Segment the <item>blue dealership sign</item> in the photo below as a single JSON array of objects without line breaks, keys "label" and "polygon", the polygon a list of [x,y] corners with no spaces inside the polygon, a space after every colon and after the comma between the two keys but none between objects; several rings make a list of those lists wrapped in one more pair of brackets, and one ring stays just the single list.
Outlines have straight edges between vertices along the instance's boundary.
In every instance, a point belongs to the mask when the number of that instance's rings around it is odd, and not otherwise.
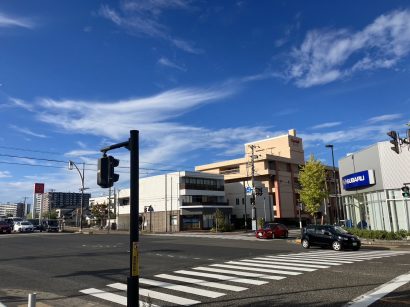
[{"label": "blue dealership sign", "polygon": [[366,170],[364,171],[358,172],[345,176],[342,178],[343,186],[344,190],[348,190],[360,188],[364,188],[369,186],[375,184],[375,181],[374,170]]}]

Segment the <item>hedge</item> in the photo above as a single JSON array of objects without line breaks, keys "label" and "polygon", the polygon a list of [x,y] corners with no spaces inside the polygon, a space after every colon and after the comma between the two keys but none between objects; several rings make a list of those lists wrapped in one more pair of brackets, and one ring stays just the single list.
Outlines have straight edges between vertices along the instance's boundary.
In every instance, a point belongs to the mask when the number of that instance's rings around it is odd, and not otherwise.
[{"label": "hedge", "polygon": [[391,232],[379,230],[372,230],[356,228],[345,228],[348,232],[361,238],[370,239],[391,240],[401,240],[405,239],[410,236],[410,232],[409,232],[405,230],[400,230],[396,232]]}]

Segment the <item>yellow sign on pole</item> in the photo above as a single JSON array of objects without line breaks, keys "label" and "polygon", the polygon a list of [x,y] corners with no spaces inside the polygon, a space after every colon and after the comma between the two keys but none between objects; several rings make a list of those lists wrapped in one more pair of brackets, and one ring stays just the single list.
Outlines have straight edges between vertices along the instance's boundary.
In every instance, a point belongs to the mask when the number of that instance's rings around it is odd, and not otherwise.
[{"label": "yellow sign on pole", "polygon": [[138,246],[138,242],[133,242],[132,247],[132,276],[139,276],[139,263]]}]

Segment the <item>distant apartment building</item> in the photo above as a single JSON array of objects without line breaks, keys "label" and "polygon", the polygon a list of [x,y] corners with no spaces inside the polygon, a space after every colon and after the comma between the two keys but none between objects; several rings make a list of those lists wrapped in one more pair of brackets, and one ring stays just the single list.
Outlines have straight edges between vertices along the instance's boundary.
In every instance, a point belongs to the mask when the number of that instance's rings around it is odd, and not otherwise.
[{"label": "distant apartment building", "polygon": [[[80,208],[81,204],[81,199],[82,195],[81,193],[61,192],[47,192],[43,194],[36,194],[35,204],[34,209],[35,216],[39,216],[40,211],[45,212],[51,211],[57,209],[73,209]],[[89,201],[91,194],[87,193],[84,193],[83,207],[85,208],[88,207]]]},{"label": "distant apartment building", "polygon": [[5,204],[0,204],[0,217],[5,217],[9,216],[18,217],[24,217],[24,213],[25,205],[24,203],[18,203],[12,204],[9,203]]},{"label": "distant apartment building", "polygon": [[[211,229],[214,225],[214,216],[217,209],[221,210],[226,216],[228,220],[232,212],[232,206],[229,206],[225,199],[224,183],[223,176],[198,172],[183,171],[149,177],[141,178],[139,185],[140,189],[139,210],[140,217],[143,229],[158,232],[173,232],[190,229]],[[122,189],[114,196],[111,203],[117,207],[110,210],[117,213],[117,221],[118,229],[129,229],[130,211],[130,189]],[[90,199],[90,206],[97,204],[108,204],[108,197],[98,197]]]},{"label": "distant apartment building", "polygon": [[299,188],[298,178],[300,166],[305,164],[303,144],[302,139],[296,136],[296,131],[292,129],[287,134],[275,137],[252,142],[244,145],[244,157],[237,159],[224,161],[198,166],[194,170],[212,174],[224,175],[226,197],[229,204],[232,208],[232,214],[234,218],[240,218],[251,217],[251,205],[250,203],[251,193],[247,192],[252,185],[252,174],[255,188],[259,188],[263,195],[256,195],[256,212],[257,218],[263,217],[267,222],[276,219],[293,221],[298,218]]}]

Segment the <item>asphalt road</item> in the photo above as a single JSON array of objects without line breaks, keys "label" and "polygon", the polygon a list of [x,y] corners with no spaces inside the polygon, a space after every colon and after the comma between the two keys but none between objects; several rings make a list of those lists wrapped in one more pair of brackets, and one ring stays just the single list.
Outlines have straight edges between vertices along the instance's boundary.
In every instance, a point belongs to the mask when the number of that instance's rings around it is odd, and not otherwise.
[{"label": "asphalt road", "polygon": [[[396,250],[363,248],[360,253],[346,252],[337,253],[327,249],[316,249],[304,250],[298,245],[285,240],[249,240],[148,235],[140,237],[140,281],[140,294],[148,292],[149,296],[140,299],[162,306],[172,306],[178,304],[155,299],[157,295],[178,303],[193,304],[200,306],[341,306],[387,282],[410,271],[410,254]],[[38,302],[50,306],[121,306],[106,299],[122,302],[127,293],[121,289],[126,282],[129,264],[128,236],[117,234],[92,235],[35,233],[31,234],[0,235],[0,304],[11,307],[27,304],[27,294],[37,292]],[[410,306],[410,283],[406,282],[371,306]],[[220,278],[231,279],[227,281],[214,278],[216,273]],[[205,281],[189,282],[188,278]],[[96,297],[91,294],[107,297]],[[308,252],[302,256],[296,255]]]}]

